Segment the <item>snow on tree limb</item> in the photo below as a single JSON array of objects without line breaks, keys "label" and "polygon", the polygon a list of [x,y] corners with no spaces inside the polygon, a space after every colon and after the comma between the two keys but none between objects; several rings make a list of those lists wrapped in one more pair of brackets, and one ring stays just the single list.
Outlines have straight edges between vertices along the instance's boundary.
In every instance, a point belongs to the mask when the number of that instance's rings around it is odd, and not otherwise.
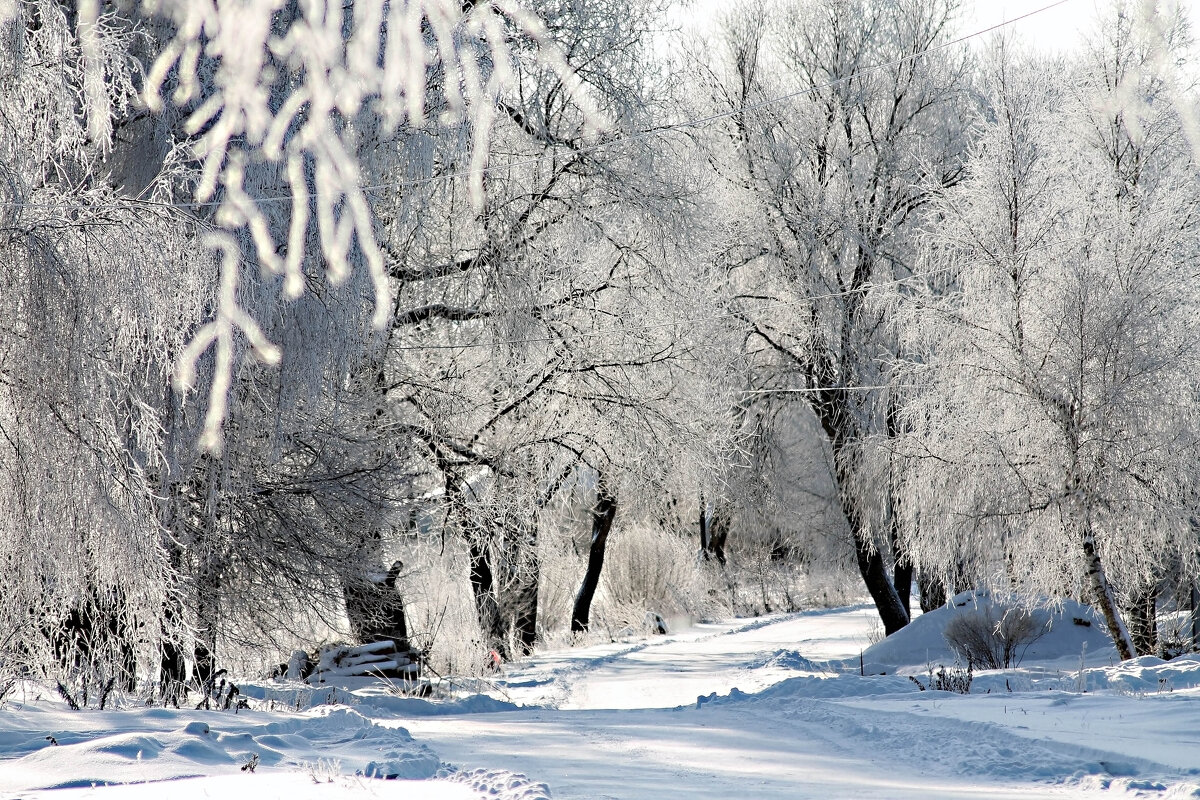
[{"label": "snow on tree limb", "polygon": [[[481,209],[489,139],[498,101],[514,83],[511,49],[518,40],[530,41],[547,67],[557,75],[585,115],[584,136],[595,132],[601,118],[538,16],[514,0],[467,4],[452,0],[361,1],[347,4],[339,0],[220,2],[213,0],[146,0],[142,8],[168,18],[174,28],[146,74],[143,98],[153,113],[173,104],[186,114],[184,126],[200,165],[194,200],[216,207],[212,219],[226,233],[245,233],[264,274],[283,276],[282,296],[295,299],[303,290],[305,246],[315,222],[325,274],[336,283],[345,279],[358,260],[368,270],[375,293],[374,328],[388,324],[388,276],[358,158],[360,124],[379,128],[384,136],[432,122],[467,125],[470,137],[469,182],[472,205]],[[197,335],[178,363],[178,385],[192,385],[199,356],[216,345],[218,374],[211,396],[204,446],[213,448],[223,406],[216,387],[229,387],[234,365],[231,336],[235,329],[251,335],[253,321],[236,307],[236,286],[248,261],[236,238],[210,238],[222,260],[221,317]],[[77,32],[85,66],[84,84],[89,136],[104,152],[112,139],[112,98],[104,83],[114,40],[97,0],[84,0],[78,7]],[[280,170],[279,191],[267,198],[249,171],[274,165]],[[282,225],[263,203],[285,203]],[[16,4],[0,1],[0,24],[15,12]],[[250,337],[260,356],[267,351]]]}]

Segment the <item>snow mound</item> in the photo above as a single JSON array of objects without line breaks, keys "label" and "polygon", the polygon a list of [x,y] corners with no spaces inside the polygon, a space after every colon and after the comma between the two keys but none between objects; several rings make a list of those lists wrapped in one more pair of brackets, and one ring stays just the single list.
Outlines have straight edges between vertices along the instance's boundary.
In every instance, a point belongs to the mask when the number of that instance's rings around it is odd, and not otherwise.
[{"label": "snow mound", "polygon": [[869,675],[864,677],[856,674],[800,676],[786,679],[756,693],[749,694],[734,688],[726,695],[720,696],[715,693],[697,698],[697,708],[707,704],[724,705],[744,703],[764,703],[776,705],[781,701],[802,698],[806,699],[821,698],[825,699],[867,697],[915,692],[920,690],[909,678],[895,675],[881,676]]},{"label": "snow mound", "polygon": [[1189,653],[1168,661],[1151,656],[1142,656],[1108,667],[1084,670],[1078,678],[1079,687],[1088,691],[1108,689],[1121,693],[1141,694],[1193,689],[1200,687],[1200,654]]},{"label": "snow mound", "polygon": [[823,673],[829,671],[826,666],[818,664],[803,656],[795,650],[779,650],[758,664],[750,664],[751,668],[778,668],[801,672]]},{"label": "snow mound", "polygon": [[467,784],[481,796],[498,800],[550,800],[551,794],[549,787],[544,783],[531,781],[526,775],[498,769],[477,769],[466,771],[457,771],[444,774],[445,780]]},{"label": "snow mound", "polygon": [[258,701],[257,708],[265,710],[282,709],[297,711],[322,709],[331,706],[351,706],[373,716],[424,717],[514,711],[522,706],[481,693],[466,693],[450,697],[421,698],[404,694],[397,684],[377,679],[342,678],[337,685],[313,687],[300,683],[249,684],[241,688],[245,696]]},{"label": "snow mound", "polygon": [[330,752],[336,752],[341,771],[376,777],[428,778],[435,774],[440,762],[428,748],[414,741],[405,729],[379,726],[351,709],[329,709],[272,723],[258,716],[208,713],[174,730],[155,729],[155,715],[126,713],[126,720],[143,729],[112,734],[103,729],[84,732],[69,742],[42,741],[40,749],[20,757],[0,762],[0,791],[16,792],[166,780],[255,770],[296,769],[328,760]]},{"label": "snow mound", "polygon": [[[948,605],[920,616],[899,631],[863,651],[862,668],[868,674],[892,674],[899,670],[915,668],[925,670],[932,665],[952,665],[959,659],[945,641],[944,632],[948,624],[960,614],[979,611],[990,612],[999,620],[1009,610],[1025,607],[1018,600],[996,597],[983,589],[956,595]],[[1116,654],[1102,621],[1090,607],[1066,599],[1060,603],[1039,605],[1030,609],[1036,624],[1045,628],[1045,634],[1017,652],[1018,659],[1029,662],[1059,662],[1066,666],[1078,666],[1083,652],[1091,662],[1107,662]],[[858,659],[843,662],[843,669],[859,671]]]},{"label": "snow mound", "polygon": [[521,706],[485,695],[475,694],[454,698],[433,700],[418,698],[397,696],[384,693],[363,693],[354,693],[360,707],[373,713],[384,713],[400,717],[425,717],[485,713],[494,713],[518,710]]}]

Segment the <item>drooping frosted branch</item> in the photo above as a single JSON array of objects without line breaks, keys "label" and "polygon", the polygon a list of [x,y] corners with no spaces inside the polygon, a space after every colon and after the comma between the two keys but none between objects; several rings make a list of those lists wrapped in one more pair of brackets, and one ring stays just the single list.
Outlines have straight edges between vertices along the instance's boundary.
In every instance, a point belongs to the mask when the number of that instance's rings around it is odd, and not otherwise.
[{"label": "drooping frosted branch", "polygon": [[[334,282],[344,280],[357,257],[369,272],[375,293],[374,327],[385,327],[389,310],[387,268],[376,239],[368,185],[357,155],[363,120],[385,138],[403,127],[465,122],[470,130],[469,183],[473,205],[481,208],[490,132],[497,102],[514,81],[511,50],[515,41],[530,41],[575,97],[591,126],[598,116],[579,90],[580,84],[537,16],[512,0],[465,5],[455,0],[361,0],[352,4],[337,0],[238,0],[145,0],[144,9],[167,17],[174,27],[146,75],[144,100],[153,112],[170,103],[188,112],[184,127],[200,165],[194,201],[217,208],[212,219],[226,232],[246,231],[256,260],[266,274],[283,276],[283,296],[293,299],[303,291],[305,248],[314,219],[325,274]],[[104,56],[110,41],[98,0],[84,0],[79,5],[78,34],[88,74],[83,81],[90,135],[103,146],[113,135],[109,97],[104,88]],[[231,356],[214,330],[230,331],[220,320],[195,338],[178,365],[183,384],[208,346],[218,346],[218,370],[232,370]],[[247,261],[240,247],[221,246],[223,297],[227,280],[236,284]],[[249,177],[257,165],[278,165],[277,189],[269,193]],[[14,12],[11,0],[0,0],[0,23]],[[241,319],[223,301],[220,314],[227,321]],[[209,409],[210,434],[223,402]],[[230,386],[230,374],[221,374],[213,385]],[[251,328],[238,322],[232,328],[248,332]]]}]

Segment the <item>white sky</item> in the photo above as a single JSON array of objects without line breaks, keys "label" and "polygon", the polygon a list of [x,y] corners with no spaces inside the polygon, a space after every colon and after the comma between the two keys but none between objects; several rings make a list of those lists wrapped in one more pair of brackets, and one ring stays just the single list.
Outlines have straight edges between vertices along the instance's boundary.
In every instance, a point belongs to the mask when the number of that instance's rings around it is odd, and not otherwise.
[{"label": "white sky", "polygon": [[[1062,4],[1013,23],[1007,30],[1019,32],[1022,38],[1033,47],[1044,52],[1059,52],[1072,49],[1081,43],[1083,31],[1087,30],[1104,0],[1067,0]],[[959,35],[964,35],[1012,20],[1051,4],[1055,0],[963,0],[963,19],[959,26]],[[701,31],[717,19],[723,10],[733,5],[733,0],[692,0],[685,10],[681,10],[677,17],[683,28]],[[1177,0],[1189,13],[1193,21],[1193,32],[1200,35],[1200,0]]]}]

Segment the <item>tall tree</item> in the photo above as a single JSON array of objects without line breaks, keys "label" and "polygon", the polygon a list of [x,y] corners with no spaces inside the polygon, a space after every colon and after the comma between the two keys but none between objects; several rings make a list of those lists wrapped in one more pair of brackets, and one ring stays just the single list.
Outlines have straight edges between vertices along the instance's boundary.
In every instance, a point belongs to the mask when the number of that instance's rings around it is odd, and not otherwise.
[{"label": "tall tree", "polygon": [[841,510],[847,522],[860,572],[889,634],[908,624],[908,613],[885,567],[886,526],[871,524],[876,490],[863,480],[861,444],[866,436],[886,423],[877,387],[888,380],[880,362],[887,358],[888,344],[879,335],[879,319],[867,304],[873,285],[908,273],[912,240],[923,219],[922,209],[934,192],[958,179],[962,145],[957,121],[965,70],[962,52],[946,45],[957,4],[936,0],[896,3],[865,0],[749,5],[734,15],[726,29],[729,73],[713,72],[708,81],[724,119],[714,164],[729,182],[729,192],[749,209],[742,223],[753,238],[730,251],[731,311],[747,326],[760,403],[802,400],[816,417],[827,442]]},{"label": "tall tree", "polygon": [[[999,46],[987,73],[990,104],[965,182],[936,203],[943,220],[932,239],[928,280],[951,291],[915,303],[911,344],[919,359],[907,374],[917,388],[905,414],[912,433],[900,436],[908,459],[906,486],[910,544],[917,560],[943,567],[974,551],[995,579],[1049,594],[1076,586],[1101,612],[1122,658],[1154,649],[1147,635],[1132,636],[1120,605],[1148,614],[1144,589],[1159,580],[1161,564],[1196,558],[1188,497],[1192,497],[1200,422],[1194,401],[1200,336],[1195,279],[1182,265],[1195,260],[1200,188],[1177,115],[1155,100],[1175,77],[1152,70],[1130,35],[1130,16],[1117,7],[1084,59],[1066,69],[1015,64],[1008,46]],[[1137,90],[1157,112],[1135,120],[1111,100],[1135,73]],[[1066,77],[1048,89],[1047,73]]]}]

